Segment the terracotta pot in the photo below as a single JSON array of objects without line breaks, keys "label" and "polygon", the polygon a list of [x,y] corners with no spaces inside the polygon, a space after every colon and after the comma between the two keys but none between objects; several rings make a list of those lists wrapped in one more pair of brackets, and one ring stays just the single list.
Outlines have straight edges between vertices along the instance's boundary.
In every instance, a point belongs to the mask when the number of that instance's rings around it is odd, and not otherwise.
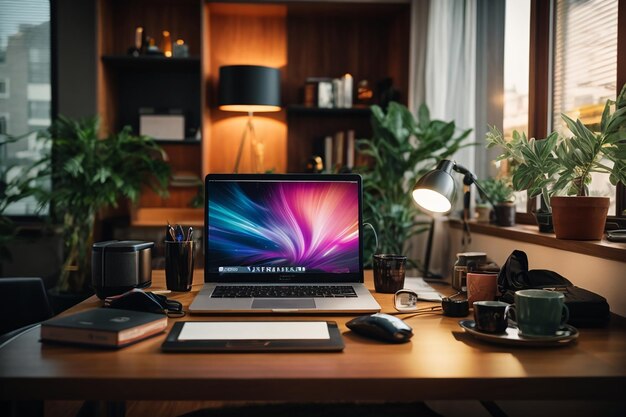
[{"label": "terracotta pot", "polygon": [[551,201],[554,230],[557,238],[561,239],[584,240],[601,240],[604,232],[605,223],[609,205],[609,197],[588,197],[570,196],[568,197],[552,197]]},{"label": "terracotta pot", "polygon": [[486,223],[490,222],[491,212],[492,211],[491,206],[476,206],[476,220],[477,222]]}]

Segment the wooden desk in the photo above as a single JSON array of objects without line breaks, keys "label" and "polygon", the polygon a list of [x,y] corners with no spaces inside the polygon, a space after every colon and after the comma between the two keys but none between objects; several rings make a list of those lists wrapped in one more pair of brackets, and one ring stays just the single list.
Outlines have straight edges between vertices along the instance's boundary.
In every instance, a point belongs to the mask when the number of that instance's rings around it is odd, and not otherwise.
[{"label": "wooden desk", "polygon": [[[395,346],[355,336],[344,325],[352,316],[306,316],[305,319],[338,321],[347,345],[343,353],[225,354],[164,354],[159,350],[165,334],[117,351],[96,350],[66,346],[40,345],[38,329],[22,334],[0,350],[0,400],[54,399],[147,400],[245,400],[326,401],[374,400],[403,401],[447,399],[603,399],[622,400],[626,383],[626,326],[623,319],[616,318],[608,329],[582,329],[577,344],[558,348],[516,348],[485,344],[464,333],[458,325],[458,320],[434,313],[406,319],[416,332],[411,342]],[[198,271],[194,279],[194,287],[191,293],[172,295],[187,306],[202,284],[202,273]],[[386,312],[393,312],[391,295],[374,294]],[[99,306],[100,301],[92,297],[71,310],[76,311]],[[153,289],[162,289],[164,280],[162,271],[155,271]],[[224,316],[187,316],[184,320],[225,320]],[[292,320],[295,316],[271,316],[277,320]],[[371,277],[368,273],[367,281],[371,287]]]}]

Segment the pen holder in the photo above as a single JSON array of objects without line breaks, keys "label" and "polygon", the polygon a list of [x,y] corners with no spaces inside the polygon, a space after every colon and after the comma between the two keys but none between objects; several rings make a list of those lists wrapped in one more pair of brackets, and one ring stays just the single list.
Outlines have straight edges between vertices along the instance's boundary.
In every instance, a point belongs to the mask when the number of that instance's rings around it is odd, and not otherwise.
[{"label": "pen holder", "polygon": [[193,280],[194,258],[194,241],[165,241],[165,261],[166,283],[167,289],[176,292],[187,292],[191,290]]}]

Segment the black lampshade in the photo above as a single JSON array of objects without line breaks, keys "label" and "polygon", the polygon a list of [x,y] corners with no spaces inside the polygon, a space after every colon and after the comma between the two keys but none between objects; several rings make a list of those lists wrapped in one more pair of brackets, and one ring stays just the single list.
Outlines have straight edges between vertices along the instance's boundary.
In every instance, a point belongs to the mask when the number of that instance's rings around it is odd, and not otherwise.
[{"label": "black lampshade", "polygon": [[454,164],[452,161],[442,160],[436,168],[428,172],[418,180],[413,189],[412,194],[413,198],[419,206],[429,211],[439,213],[444,213],[450,211],[455,195],[456,190],[455,182],[451,174]]},{"label": "black lampshade", "polygon": [[280,111],[280,73],[278,69],[264,66],[247,65],[220,66],[219,85],[219,109],[227,111],[262,112]]}]

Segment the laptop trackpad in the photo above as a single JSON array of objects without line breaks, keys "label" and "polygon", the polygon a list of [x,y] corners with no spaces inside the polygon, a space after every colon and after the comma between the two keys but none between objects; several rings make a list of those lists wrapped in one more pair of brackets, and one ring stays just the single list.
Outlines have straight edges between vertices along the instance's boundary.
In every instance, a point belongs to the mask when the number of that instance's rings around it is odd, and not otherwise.
[{"label": "laptop trackpad", "polygon": [[317,307],[313,299],[306,298],[290,299],[265,299],[261,298],[257,299],[256,298],[253,300],[252,307],[254,309],[311,309]]}]

